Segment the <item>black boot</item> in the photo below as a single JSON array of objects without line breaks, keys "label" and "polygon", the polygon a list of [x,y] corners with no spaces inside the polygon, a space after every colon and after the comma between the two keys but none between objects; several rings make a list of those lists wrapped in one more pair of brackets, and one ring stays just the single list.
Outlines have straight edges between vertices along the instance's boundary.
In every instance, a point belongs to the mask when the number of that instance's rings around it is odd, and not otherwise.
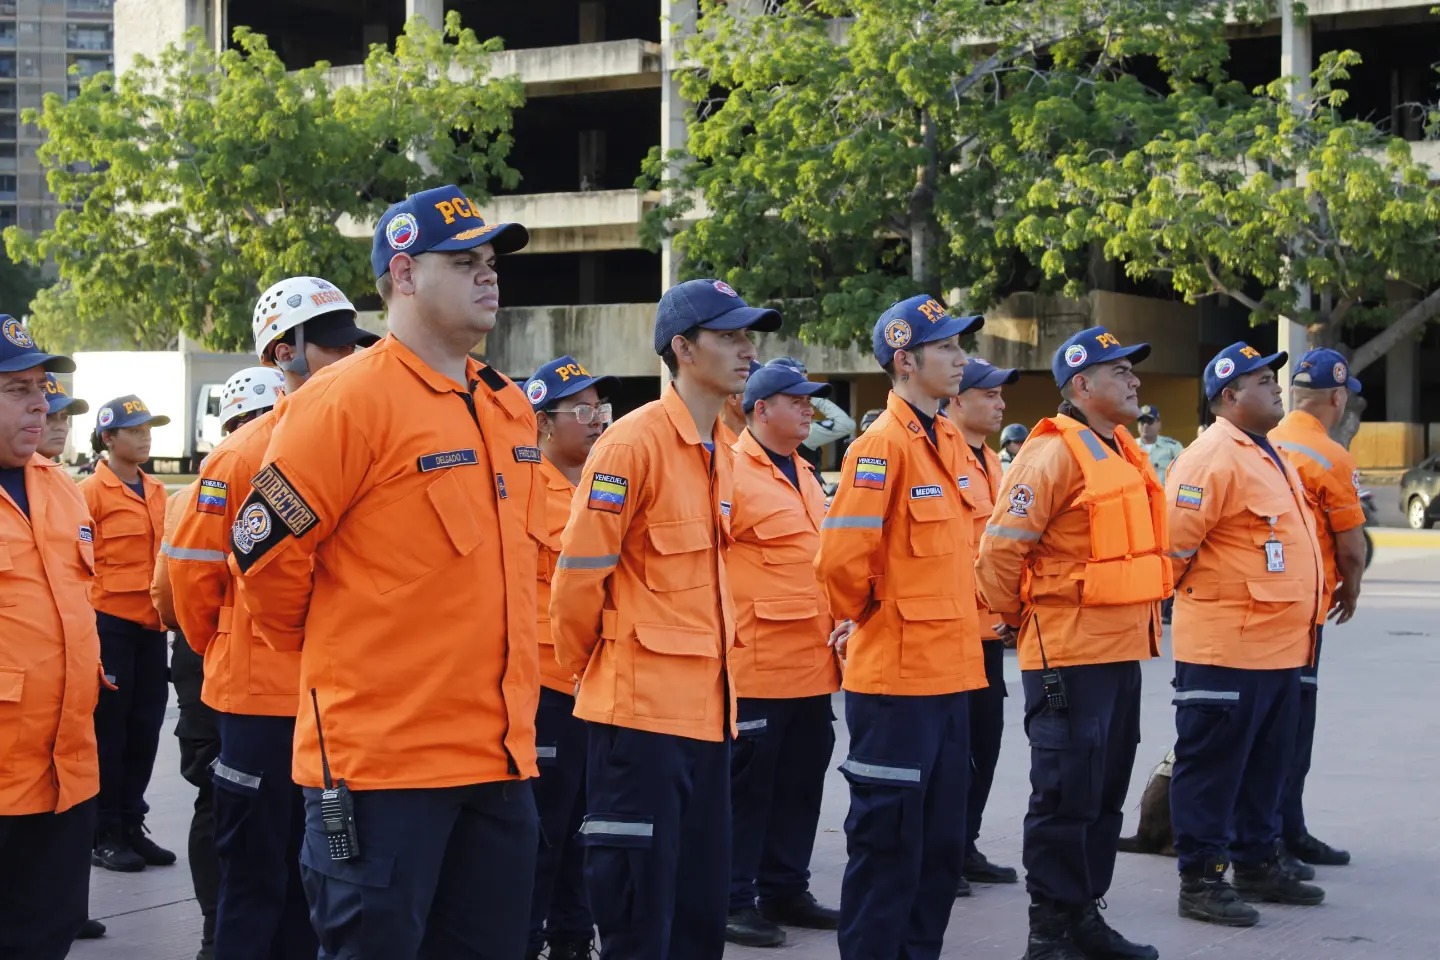
[{"label": "black boot", "polygon": [[963,878],[971,883],[994,884],[1009,884],[1018,882],[1018,874],[1014,867],[998,865],[991,862],[977,849],[972,848],[966,855],[963,862]]},{"label": "black boot", "polygon": [[750,907],[729,915],[727,919],[725,937],[728,942],[750,947],[780,947],[786,942],[786,933],[780,926],[762,917],[757,909]]},{"label": "black boot", "polygon": [[1211,859],[1201,869],[1182,873],[1178,907],[1179,917],[1228,926],[1249,927],[1258,923],[1259,913],[1245,902],[1226,879],[1227,861],[1222,859]]},{"label": "black boot", "polygon": [[1351,856],[1348,851],[1334,848],[1307,833],[1299,837],[1285,842],[1287,847],[1299,860],[1309,864],[1324,866],[1338,866],[1350,864]]},{"label": "black boot", "polygon": [[1276,860],[1281,869],[1296,880],[1303,881],[1309,881],[1314,879],[1316,875],[1314,868],[1296,858],[1283,841],[1276,840]]},{"label": "black boot", "polygon": [[77,940],[99,939],[105,936],[107,929],[105,925],[98,920],[90,919],[86,919],[75,936]]},{"label": "black boot", "polygon": [[1323,902],[1325,894],[1322,888],[1300,881],[1287,873],[1274,860],[1252,865],[1235,865],[1235,888],[1246,901],[1263,901],[1284,904],[1313,906]]},{"label": "black boot", "polygon": [[958,881],[956,893],[956,898],[967,898],[972,896],[972,888],[970,883],[963,874]]},{"label": "black boot", "polygon": [[589,937],[578,937],[574,938],[551,938],[548,942],[548,960],[590,960],[593,954],[593,940]]},{"label": "black boot", "polygon": [[159,846],[147,837],[149,832],[143,822],[126,827],[126,838],[130,847],[144,862],[148,866],[166,866],[175,864],[177,860],[176,854]]},{"label": "black boot", "polygon": [[1107,924],[1100,911],[1101,906],[1099,901],[1081,905],[1071,910],[1071,938],[1088,960],[1158,960],[1159,952],[1154,946],[1132,943]]},{"label": "black boot", "polygon": [[1032,896],[1033,901],[1029,909],[1029,932],[1026,952],[1021,960],[1087,960],[1086,955],[1076,946],[1071,937],[1069,916],[1064,906]]},{"label": "black boot", "polygon": [[806,893],[779,900],[761,900],[758,905],[758,913],[764,919],[774,924],[807,929],[830,930],[838,929],[840,910],[820,905],[811,893]]},{"label": "black boot", "polygon": [[102,828],[98,841],[92,851],[92,864],[116,872],[137,872],[145,869],[146,862],[130,845],[125,830],[118,828]]}]

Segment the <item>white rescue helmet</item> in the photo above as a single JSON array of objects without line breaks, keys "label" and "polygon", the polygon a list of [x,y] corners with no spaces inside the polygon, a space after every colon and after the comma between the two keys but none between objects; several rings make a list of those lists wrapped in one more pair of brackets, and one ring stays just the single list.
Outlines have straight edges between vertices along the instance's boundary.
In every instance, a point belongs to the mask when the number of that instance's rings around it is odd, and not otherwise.
[{"label": "white rescue helmet", "polygon": [[284,392],[285,382],[283,373],[275,367],[257,366],[242,369],[230,377],[222,388],[220,418],[222,425],[228,430],[233,420],[248,413],[266,410],[274,406]]},{"label": "white rescue helmet", "polygon": [[271,346],[289,331],[318,316],[347,312],[353,320],[359,313],[348,298],[336,285],[319,277],[300,276],[287,278],[272,285],[259,298],[254,309],[252,324],[255,349],[258,358],[264,361]]}]

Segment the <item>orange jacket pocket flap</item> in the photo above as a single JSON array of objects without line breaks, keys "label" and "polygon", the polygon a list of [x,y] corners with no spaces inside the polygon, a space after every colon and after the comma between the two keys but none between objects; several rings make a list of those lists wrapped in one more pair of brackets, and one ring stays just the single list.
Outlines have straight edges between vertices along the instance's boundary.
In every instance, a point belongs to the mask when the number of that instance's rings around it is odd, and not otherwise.
[{"label": "orange jacket pocket flap", "polygon": [[912,498],[908,501],[910,514],[914,521],[921,522],[930,522],[954,519],[956,515],[951,502],[944,497],[928,496],[915,498],[912,494]]},{"label": "orange jacket pocket flap", "polygon": [[959,619],[961,614],[957,600],[953,597],[931,597],[929,598],[912,598],[898,599],[896,602],[901,618],[906,621],[933,621]]},{"label": "orange jacket pocket flap", "polygon": [[653,653],[678,656],[694,656],[718,659],[718,639],[710,630],[680,626],[649,624],[635,624],[636,636],[641,646]]},{"label": "orange jacket pocket flap", "polygon": [[1258,502],[1251,502],[1246,505],[1247,509],[1253,514],[1266,522],[1272,517],[1279,518],[1294,508],[1294,503],[1276,498],[1267,500],[1263,499]]},{"label": "orange jacket pocket flap", "polygon": [[756,537],[761,540],[772,540],[807,532],[812,529],[807,515],[797,510],[782,510],[759,520],[753,526]]},{"label": "orange jacket pocket flap", "polygon": [[658,553],[665,555],[681,554],[706,549],[711,544],[709,523],[704,519],[697,519],[652,523],[647,530],[651,544]]},{"label": "orange jacket pocket flap", "polygon": [[757,599],[754,603],[755,612],[758,619],[776,621],[804,620],[817,616],[820,612],[817,598],[813,596],[763,599]]},{"label": "orange jacket pocket flap", "polygon": [[1301,581],[1287,578],[1267,578],[1247,580],[1247,587],[1253,600],[1270,603],[1292,603],[1312,599],[1312,595]]},{"label": "orange jacket pocket flap", "polygon": [[101,526],[102,537],[109,538],[144,535],[151,533],[150,526],[140,519],[127,516],[123,516],[104,522]]},{"label": "orange jacket pocket flap", "polygon": [[10,670],[0,670],[0,702],[19,702],[22,698],[25,676],[24,671]]}]

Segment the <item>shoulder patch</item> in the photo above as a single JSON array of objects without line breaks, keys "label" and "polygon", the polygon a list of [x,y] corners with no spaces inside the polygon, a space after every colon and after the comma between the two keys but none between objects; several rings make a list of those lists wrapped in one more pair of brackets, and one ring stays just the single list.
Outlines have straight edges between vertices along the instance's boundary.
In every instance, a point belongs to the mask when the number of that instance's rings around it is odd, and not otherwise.
[{"label": "shoulder patch", "polygon": [[478,465],[478,456],[476,450],[472,448],[467,448],[424,455],[418,458],[417,464],[420,472],[427,472],[465,465]]},{"label": "shoulder patch", "polygon": [[1358,469],[1353,470],[1351,479],[1353,485],[1358,492],[1361,488],[1361,482],[1360,473]]},{"label": "shoulder patch", "polygon": [[200,513],[222,515],[226,512],[228,501],[228,484],[223,481],[211,479],[201,479],[198,491],[196,511]]},{"label": "shoulder patch", "polygon": [[910,492],[910,499],[917,499],[936,498],[943,497],[943,491],[940,485],[920,485],[911,487]]},{"label": "shoulder patch", "polygon": [[281,541],[292,534],[283,523],[277,522],[268,503],[261,497],[257,488],[242,504],[231,527],[231,538],[232,554],[241,572],[246,572],[262,557]]},{"label": "shoulder patch", "polygon": [[1181,484],[1178,489],[1175,506],[1187,509],[1200,510],[1203,502],[1203,487]]},{"label": "shoulder patch", "polygon": [[1034,501],[1035,495],[1032,487],[1027,484],[1021,483],[1013,486],[1008,496],[1009,503],[1008,514],[1021,518],[1028,518],[1028,510]]},{"label": "shoulder patch", "polygon": [[883,490],[885,486],[888,469],[888,462],[885,458],[863,457],[858,457],[854,482],[854,487]]},{"label": "shoulder patch", "polygon": [[254,491],[272,510],[276,519],[296,538],[303,536],[318,523],[318,516],[284,476],[276,464],[272,463],[257,473],[252,482]]},{"label": "shoulder patch", "polygon": [[617,514],[622,512],[628,496],[628,478],[598,472],[593,475],[587,503],[588,508]]}]

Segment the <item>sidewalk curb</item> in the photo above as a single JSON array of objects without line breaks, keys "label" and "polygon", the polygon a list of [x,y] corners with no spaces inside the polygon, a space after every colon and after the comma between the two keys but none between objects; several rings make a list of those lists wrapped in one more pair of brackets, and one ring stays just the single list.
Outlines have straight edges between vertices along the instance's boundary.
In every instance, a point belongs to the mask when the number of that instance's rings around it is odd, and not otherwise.
[{"label": "sidewalk curb", "polygon": [[1440,549],[1440,530],[1413,530],[1393,528],[1370,528],[1371,539],[1376,547],[1394,547]]}]

